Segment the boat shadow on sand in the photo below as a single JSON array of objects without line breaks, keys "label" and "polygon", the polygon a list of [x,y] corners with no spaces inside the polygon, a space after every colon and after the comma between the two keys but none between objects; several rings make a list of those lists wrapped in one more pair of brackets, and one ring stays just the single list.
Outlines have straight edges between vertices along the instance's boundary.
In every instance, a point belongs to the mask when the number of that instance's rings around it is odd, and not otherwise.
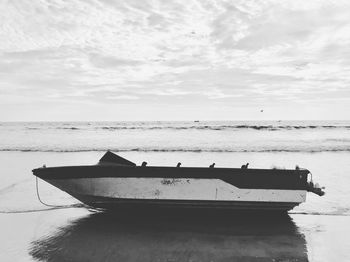
[{"label": "boat shadow on sand", "polygon": [[182,213],[156,213],[152,212],[140,213],[115,214],[100,212],[90,214],[86,217],[75,220],[68,225],[57,230],[53,235],[36,240],[31,243],[30,254],[35,260],[42,261],[138,261],[146,262],[152,261],[308,261],[305,238],[298,230],[291,218],[287,215],[281,216],[272,216],[260,214],[242,214],[218,211],[214,214],[206,212]]}]

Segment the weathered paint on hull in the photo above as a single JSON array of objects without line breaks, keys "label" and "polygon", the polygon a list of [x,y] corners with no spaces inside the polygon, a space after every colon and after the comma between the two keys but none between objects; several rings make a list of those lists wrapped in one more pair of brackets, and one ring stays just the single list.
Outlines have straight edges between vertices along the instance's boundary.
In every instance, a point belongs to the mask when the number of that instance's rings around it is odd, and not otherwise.
[{"label": "weathered paint on hull", "polygon": [[132,207],[162,207],[207,208],[241,209],[268,210],[290,210],[295,206],[306,200],[306,190],[257,189],[238,188],[219,179],[173,178],[160,178],[102,177],[100,178],[83,178],[61,179],[46,179],[46,181],[68,193],[83,202],[91,206],[105,208]]}]

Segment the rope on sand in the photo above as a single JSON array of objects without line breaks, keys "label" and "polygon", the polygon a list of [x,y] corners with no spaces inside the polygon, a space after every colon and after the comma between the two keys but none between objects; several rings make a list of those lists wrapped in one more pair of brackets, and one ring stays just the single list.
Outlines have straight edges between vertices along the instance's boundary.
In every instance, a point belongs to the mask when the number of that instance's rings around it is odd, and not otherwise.
[{"label": "rope on sand", "polygon": [[55,207],[43,209],[39,209],[23,210],[10,210],[8,211],[0,210],[0,214],[8,214],[25,213],[30,213],[39,212],[55,210],[60,209],[77,208],[79,208],[86,207],[82,205],[84,204],[73,204],[73,205],[60,208]]},{"label": "rope on sand", "polygon": [[84,204],[80,204],[64,205],[54,205],[48,204],[41,200],[43,199],[40,198],[39,189],[38,177],[36,177],[36,191],[37,197],[40,203],[48,207],[55,209],[68,208],[75,207],[77,205],[81,206]]},{"label": "rope on sand", "polygon": [[89,208],[89,207],[81,203],[74,204],[68,205],[56,205],[48,204],[43,201],[42,200],[39,193],[39,186],[38,179],[36,176],[36,193],[38,201],[43,205],[49,207],[45,209],[39,209],[19,210],[0,210],[0,214],[6,214],[25,213],[30,213],[46,211],[61,209],[76,208]]}]

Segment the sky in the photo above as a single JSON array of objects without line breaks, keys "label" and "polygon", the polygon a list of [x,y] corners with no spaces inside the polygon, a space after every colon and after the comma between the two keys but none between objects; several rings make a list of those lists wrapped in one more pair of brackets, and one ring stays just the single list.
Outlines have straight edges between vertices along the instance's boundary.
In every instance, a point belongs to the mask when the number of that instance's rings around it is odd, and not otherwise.
[{"label": "sky", "polygon": [[350,1],[268,0],[264,1],[166,0],[120,0],[116,1],[102,0],[0,0],[0,121],[13,121],[160,120],[329,120],[350,119]]}]

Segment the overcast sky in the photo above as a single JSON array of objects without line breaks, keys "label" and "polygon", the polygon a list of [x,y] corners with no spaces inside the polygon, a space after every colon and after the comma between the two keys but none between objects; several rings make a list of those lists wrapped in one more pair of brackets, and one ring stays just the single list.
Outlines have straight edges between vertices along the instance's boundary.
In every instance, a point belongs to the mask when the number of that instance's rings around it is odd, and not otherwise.
[{"label": "overcast sky", "polygon": [[227,1],[189,0],[167,1],[127,0],[123,1],[93,0],[32,0],[0,0],[0,121],[21,120],[33,121],[40,120],[198,120],[327,119],[350,119],[350,1]]}]

